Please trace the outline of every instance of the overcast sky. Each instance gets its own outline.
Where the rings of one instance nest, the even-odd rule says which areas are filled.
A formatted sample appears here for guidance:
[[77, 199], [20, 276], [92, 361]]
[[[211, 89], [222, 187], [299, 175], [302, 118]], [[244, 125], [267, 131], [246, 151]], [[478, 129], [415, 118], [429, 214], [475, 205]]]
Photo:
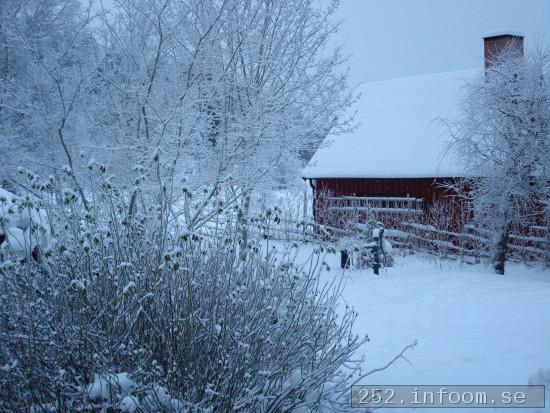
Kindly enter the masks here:
[[[335, 18], [343, 23], [335, 41], [339, 43], [345, 43], [345, 50], [350, 56], [350, 84], [355, 85], [361, 82], [388, 79], [421, 74], [481, 67], [483, 52], [482, 35], [487, 32], [506, 30], [521, 31], [525, 36], [526, 49], [541, 45], [550, 50], [550, 0], [340, 0], [341, 4]], [[103, 0], [104, 5], [109, 6], [112, 0]], [[325, 5], [331, 0], [318, 0]]]
[[343, 21], [337, 41], [345, 43], [346, 51], [352, 55], [349, 62], [351, 83], [378, 80], [429, 73], [481, 67], [483, 54], [482, 35], [487, 32], [505, 30], [521, 31], [526, 36], [525, 44], [528, 49], [541, 44], [550, 50], [550, 0], [341, 0], [341, 5], [336, 18]]

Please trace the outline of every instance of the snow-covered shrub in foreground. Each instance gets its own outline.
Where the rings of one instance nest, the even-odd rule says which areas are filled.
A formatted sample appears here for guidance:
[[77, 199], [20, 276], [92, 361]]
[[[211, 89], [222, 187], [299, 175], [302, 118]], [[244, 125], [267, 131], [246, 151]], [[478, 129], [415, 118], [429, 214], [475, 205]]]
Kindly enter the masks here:
[[[30, 258], [33, 252], [37, 254], [36, 247], [43, 248], [49, 243], [50, 235], [50, 230], [47, 216], [44, 210], [39, 209], [30, 197], [20, 197], [0, 187], [0, 257], [10, 253], [19, 259]], [[27, 174], [32, 178], [35, 177], [31, 174]]]
[[15, 411], [24, 407], [35, 411], [66, 411], [111, 409], [115, 411], [262, 412], [345, 410], [349, 404], [349, 382], [358, 371], [349, 358], [363, 340], [351, 334], [354, 312], [334, 313], [339, 295], [338, 285], [327, 286], [319, 282], [318, 269], [322, 263], [322, 247], [305, 266], [296, 266], [291, 253], [278, 256], [263, 252], [255, 240], [245, 246], [231, 216], [223, 220], [227, 224], [197, 233], [188, 232], [174, 217], [171, 190], [160, 183], [158, 194], [146, 196], [134, 187], [136, 197], [124, 194], [102, 170], [92, 181], [88, 209], [84, 209], [75, 190], [70, 189], [71, 179], [58, 185], [50, 181], [32, 188], [41, 196], [36, 201], [49, 215], [55, 240], [37, 260], [6, 260], [0, 268], [0, 390], [0, 411]]

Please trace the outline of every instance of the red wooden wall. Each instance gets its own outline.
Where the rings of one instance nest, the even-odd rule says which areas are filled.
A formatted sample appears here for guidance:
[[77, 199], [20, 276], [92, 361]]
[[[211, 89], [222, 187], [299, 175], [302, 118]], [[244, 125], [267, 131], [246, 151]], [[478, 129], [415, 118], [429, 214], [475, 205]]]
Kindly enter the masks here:
[[408, 196], [422, 198], [429, 203], [436, 199], [455, 194], [444, 187], [445, 184], [453, 182], [454, 178], [345, 178], [324, 178], [320, 179], [315, 179], [313, 183], [315, 188], [316, 195], [324, 193], [329, 193], [335, 196], [347, 195], [364, 196]]
[[316, 219], [319, 223], [317, 209], [322, 207], [322, 196], [380, 196], [411, 197], [424, 199], [425, 204], [428, 208], [435, 201], [441, 200], [447, 197], [452, 197], [457, 194], [453, 191], [449, 189], [444, 185], [455, 182], [455, 178], [322, 178], [312, 180], [315, 194], [315, 202], [314, 211]]

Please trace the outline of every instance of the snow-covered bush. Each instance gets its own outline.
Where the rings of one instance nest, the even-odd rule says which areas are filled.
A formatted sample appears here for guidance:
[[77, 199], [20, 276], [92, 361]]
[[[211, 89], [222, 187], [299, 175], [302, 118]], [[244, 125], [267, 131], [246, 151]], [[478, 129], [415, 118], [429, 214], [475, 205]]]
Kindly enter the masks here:
[[276, 256], [261, 250], [261, 242], [250, 237], [244, 246], [232, 210], [221, 211], [224, 224], [204, 227], [199, 232], [187, 230], [174, 212], [173, 190], [160, 179], [156, 195], [140, 191], [140, 177], [129, 193], [122, 190], [100, 164], [91, 166], [86, 209], [68, 169], [64, 181], [35, 179], [32, 185], [34, 206], [46, 212], [51, 224], [52, 241], [37, 260], [12, 260], [9, 250], [0, 267], [0, 411], [16, 411], [23, 408], [35, 411], [66, 411], [111, 409], [115, 411], [258, 412], [345, 410], [349, 403], [349, 383], [356, 370], [349, 358], [363, 340], [351, 334], [354, 312], [335, 313], [339, 292], [337, 286], [320, 283], [317, 272], [322, 262], [321, 246], [308, 265], [296, 265], [290, 253]]
[[28, 196], [24, 197], [18, 196], [0, 187], [0, 257], [7, 254], [13, 254], [19, 259], [30, 258], [34, 253], [35, 259], [39, 251], [47, 246], [50, 240], [50, 230], [47, 216], [44, 210], [37, 208], [32, 198]]

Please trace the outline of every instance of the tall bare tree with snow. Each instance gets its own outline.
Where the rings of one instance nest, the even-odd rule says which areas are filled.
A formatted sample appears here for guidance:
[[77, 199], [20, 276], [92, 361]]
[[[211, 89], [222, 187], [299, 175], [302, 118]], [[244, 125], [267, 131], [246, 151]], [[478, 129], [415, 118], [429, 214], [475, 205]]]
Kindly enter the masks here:
[[[160, 174], [173, 176], [174, 183], [184, 179], [195, 188], [207, 188], [207, 199], [222, 190], [230, 190], [236, 203], [256, 187], [283, 179], [302, 165], [301, 156], [317, 146], [327, 130], [337, 131], [345, 123], [340, 116], [352, 100], [346, 89], [346, 75], [339, 68], [343, 60], [340, 49], [327, 54], [328, 37], [338, 28], [330, 18], [337, 2], [322, 10], [310, 0], [293, 1], [285, 0], [195, 0], [187, 2], [172, 0], [116, 0], [110, 9], [82, 8], [76, 1], [48, 0], [0, 6], [3, 19], [1, 31], [3, 75], [1, 79], [2, 153], [2, 179], [12, 179], [18, 165], [50, 173], [67, 164], [73, 170], [77, 182], [86, 179], [81, 167], [91, 159], [79, 159], [81, 154], [112, 167], [124, 182], [131, 185], [136, 169], [150, 171], [146, 174], [154, 183]], [[202, 203], [187, 203], [185, 214], [191, 226], [198, 226], [207, 216], [201, 208]], [[161, 159], [162, 168], [157, 168], [155, 159]]]
[[18, 167], [47, 170], [51, 173], [59, 170], [62, 165], [75, 166], [75, 158], [90, 140], [90, 120], [86, 118], [84, 109], [91, 77], [96, 69], [97, 44], [89, 28], [91, 20], [90, 10], [82, 8], [77, 0], [58, 0], [36, 1], [32, 0], [27, 2], [7, 1], [0, 4], [0, 169], [0, 179], [13, 178]]
[[467, 165], [470, 176], [461, 183], [464, 196], [470, 200], [474, 221], [492, 236], [492, 252], [496, 272], [503, 275], [509, 236], [513, 226], [532, 225], [545, 219], [545, 210], [550, 194], [550, 73], [547, 55], [541, 52], [526, 57], [518, 56], [516, 47], [512, 44], [496, 57], [487, 70], [484, 77], [467, 85], [462, 106], [462, 119], [450, 125], [452, 140], [450, 147]]

